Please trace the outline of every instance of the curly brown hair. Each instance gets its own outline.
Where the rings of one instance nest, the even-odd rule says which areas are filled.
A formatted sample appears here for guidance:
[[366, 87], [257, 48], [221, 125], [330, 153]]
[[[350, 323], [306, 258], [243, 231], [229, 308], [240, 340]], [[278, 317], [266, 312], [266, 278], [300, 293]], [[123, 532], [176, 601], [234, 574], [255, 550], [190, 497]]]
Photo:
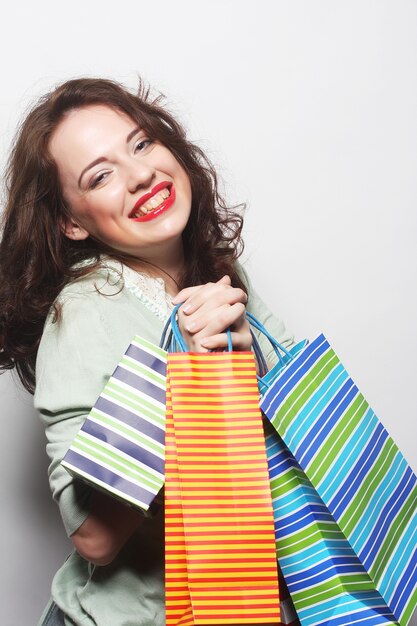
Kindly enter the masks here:
[[[22, 383], [29, 392], [34, 392], [36, 356], [46, 317], [63, 287], [69, 282], [95, 269], [100, 262], [100, 255], [110, 250], [90, 237], [81, 241], [70, 240], [62, 231], [61, 223], [70, 216], [62, 195], [57, 168], [49, 152], [49, 143], [52, 134], [68, 112], [90, 105], [103, 104], [124, 112], [149, 134], [150, 138], [164, 144], [184, 167], [190, 179], [192, 192], [191, 214], [183, 236], [185, 259], [185, 270], [178, 288], [216, 281], [227, 273], [231, 276], [233, 285], [246, 289], [235, 269], [235, 262], [242, 250], [242, 218], [235, 207], [229, 207], [220, 193], [215, 169], [202, 150], [187, 139], [184, 128], [161, 104], [162, 95], [152, 100], [149, 89], [140, 81], [138, 93], [134, 94], [118, 83], [107, 79], [81, 78], [65, 82], [41, 99], [24, 119], [14, 142], [6, 171], [7, 202], [2, 218], [3, 235], [0, 245], [0, 370], [15, 369]], [[76, 267], [87, 258], [93, 262], [86, 267]]]

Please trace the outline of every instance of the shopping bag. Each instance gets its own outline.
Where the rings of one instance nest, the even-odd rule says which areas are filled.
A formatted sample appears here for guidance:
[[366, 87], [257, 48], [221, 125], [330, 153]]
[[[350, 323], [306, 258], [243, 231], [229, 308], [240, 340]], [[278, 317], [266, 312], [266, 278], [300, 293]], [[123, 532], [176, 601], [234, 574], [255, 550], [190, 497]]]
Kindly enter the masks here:
[[346, 538], [302, 470], [276, 432], [272, 430], [268, 435], [266, 441], [274, 510], [277, 556], [283, 575], [302, 626], [334, 626], [344, 624], [398, 624]]
[[[283, 441], [297, 466], [297, 475], [306, 487], [316, 511], [315, 518], [321, 512], [340, 529], [340, 538], [345, 538], [356, 560], [354, 579], [359, 564], [368, 576], [376, 593], [381, 597], [378, 605], [375, 594], [366, 604], [363, 614], [359, 611], [337, 619], [337, 612], [333, 613], [332, 624], [361, 623], [372, 624], [389, 623], [408, 624], [417, 604], [417, 481], [400, 452], [353, 382], [324, 336], [320, 335], [275, 372], [268, 382], [269, 389], [263, 395], [260, 406]], [[300, 590], [309, 590], [311, 607], [314, 612], [314, 570], [306, 571], [305, 581], [294, 587], [289, 573], [281, 559], [284, 574], [302, 624], [331, 623], [321, 620], [321, 612], [310, 621], [302, 614], [296, 593]], [[350, 588], [356, 595], [368, 587], [361, 578]], [[328, 589], [334, 586], [330, 567], [326, 581]], [[333, 603], [337, 595], [333, 590], [327, 592]], [[309, 549], [313, 543], [310, 537], [306, 545]], [[276, 528], [283, 522], [276, 518]], [[297, 571], [297, 559], [292, 571]], [[306, 555], [300, 554], [301, 561]]]
[[140, 337], [136, 336], [128, 347], [122, 359], [111, 376], [79, 432], [75, 438], [61, 463], [73, 475], [146, 512], [152, 513], [155, 498], [164, 483], [165, 394], [166, 390], [166, 351]]
[[[274, 511], [276, 544], [278, 560], [302, 626], [363, 623], [394, 624], [395, 620], [381, 597], [375, 590], [372, 582], [338, 526], [288, 449], [272, 426], [265, 423], [268, 464]], [[260, 388], [262, 393], [306, 345], [304, 341], [282, 352], [276, 364], [267, 374], [261, 371]], [[250, 319], [253, 326], [268, 336], [277, 351], [278, 345], [255, 319]], [[254, 352], [259, 356], [259, 346], [254, 336]]]
[[179, 352], [168, 354], [167, 376], [166, 453], [166, 625], [208, 624], [280, 624], [277, 564], [275, 551], [272, 507], [254, 358], [251, 352], [196, 353]]

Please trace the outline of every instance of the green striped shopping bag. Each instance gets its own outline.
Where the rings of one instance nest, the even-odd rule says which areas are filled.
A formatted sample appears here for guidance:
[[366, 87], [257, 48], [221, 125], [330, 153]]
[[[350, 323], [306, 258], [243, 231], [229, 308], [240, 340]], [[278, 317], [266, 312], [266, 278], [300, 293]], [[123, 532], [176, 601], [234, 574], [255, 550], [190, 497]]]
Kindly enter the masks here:
[[159, 505], [154, 500], [164, 484], [166, 385], [166, 352], [143, 338], [135, 336], [96, 402], [61, 463], [72, 475], [85, 481], [119, 499], [150, 513]]
[[[268, 439], [268, 451], [273, 496], [279, 495], [278, 513], [275, 518], [277, 537], [286, 536], [285, 557], [280, 562], [290, 592], [303, 626], [358, 624], [408, 624], [417, 606], [417, 480], [404, 458], [351, 379], [323, 334], [293, 357], [287, 353], [286, 360], [268, 380], [260, 406], [281, 438]], [[333, 561], [317, 542], [317, 537], [331, 547]], [[287, 495], [287, 480], [296, 491]]]

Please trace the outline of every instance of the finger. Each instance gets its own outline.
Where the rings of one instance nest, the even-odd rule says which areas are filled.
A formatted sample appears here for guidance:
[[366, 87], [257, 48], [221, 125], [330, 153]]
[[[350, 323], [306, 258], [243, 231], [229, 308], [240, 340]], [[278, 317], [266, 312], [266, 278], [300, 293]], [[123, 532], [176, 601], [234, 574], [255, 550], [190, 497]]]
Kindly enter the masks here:
[[225, 305], [232, 305], [238, 303], [246, 304], [247, 300], [247, 295], [242, 289], [223, 284], [214, 283], [205, 285], [202, 289], [191, 296], [182, 307], [183, 312], [189, 316], [198, 312], [198, 315], [210, 313], [210, 316], [214, 310]]
[[172, 300], [172, 302], [174, 306], [178, 304], [183, 303], [191, 296], [195, 293], [200, 289], [202, 288], [202, 285], [196, 285], [198, 286], [194, 286], [182, 289]]
[[218, 307], [214, 310], [209, 310], [202, 314], [199, 311], [190, 317], [184, 318], [180, 312], [180, 320], [188, 332], [194, 334], [201, 332], [203, 336], [208, 336], [224, 332], [228, 328], [238, 322], [239, 318], [244, 316], [245, 310], [245, 306], [241, 301], [230, 305], [226, 303]]
[[[228, 340], [227, 333], [219, 333], [205, 338], [200, 341], [201, 346], [210, 350], [224, 349], [228, 347]], [[240, 351], [250, 351], [252, 344], [252, 338], [250, 332], [239, 333], [237, 332], [231, 332], [231, 339], [233, 350]]]
[[[250, 332], [250, 324], [245, 314], [243, 314], [240, 318], [237, 319], [231, 327], [231, 330], [239, 332], [243, 331], [247, 331]], [[246, 313], [246, 308], [244, 312], [245, 313]]]
[[199, 285], [185, 288], [180, 291], [173, 299], [172, 301], [174, 305], [181, 303], [183, 303], [196, 293], [201, 289], [209, 285], [224, 284], [231, 284], [231, 280], [229, 276], [225, 275], [216, 283], [207, 283], [203, 285]]

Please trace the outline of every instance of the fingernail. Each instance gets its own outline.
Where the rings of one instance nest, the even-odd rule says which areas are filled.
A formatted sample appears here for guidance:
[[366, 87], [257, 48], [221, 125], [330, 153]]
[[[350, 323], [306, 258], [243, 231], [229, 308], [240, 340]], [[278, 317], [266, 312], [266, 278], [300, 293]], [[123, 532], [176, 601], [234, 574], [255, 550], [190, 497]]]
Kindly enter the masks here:
[[192, 332], [196, 325], [194, 324], [196, 323], [191, 323], [186, 326], [186, 330], [189, 332]]
[[184, 313], [188, 313], [191, 309], [191, 305], [189, 304], [184, 304], [181, 308], [182, 312]]

